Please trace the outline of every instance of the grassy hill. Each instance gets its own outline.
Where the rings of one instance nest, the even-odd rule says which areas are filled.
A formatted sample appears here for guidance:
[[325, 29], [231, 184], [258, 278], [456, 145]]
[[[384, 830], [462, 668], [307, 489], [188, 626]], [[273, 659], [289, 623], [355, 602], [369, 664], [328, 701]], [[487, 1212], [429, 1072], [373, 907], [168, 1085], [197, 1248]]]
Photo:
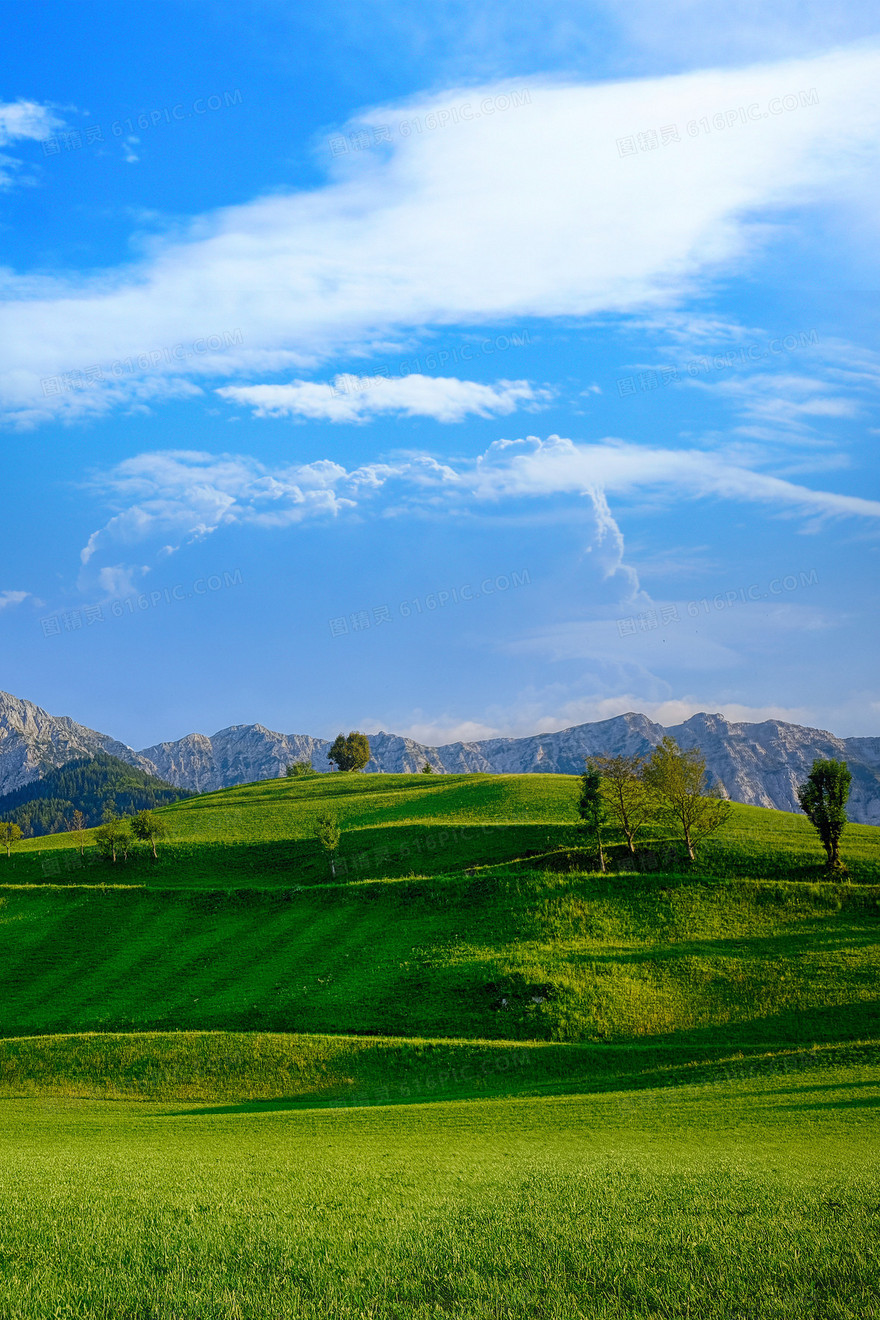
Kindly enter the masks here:
[[224, 891], [42, 886], [0, 890], [1, 1031], [5, 1035], [104, 1030], [255, 1030], [501, 1039], [676, 1043], [684, 1046], [798, 1043], [871, 1037], [877, 1023], [880, 888], [869, 886], [707, 881], [660, 875], [602, 877], [508, 868], [419, 880], [377, 881], [289, 889]]
[[[109, 872], [107, 863], [85, 874], [78, 860], [77, 841], [66, 833], [21, 843], [0, 877], [14, 883], [38, 883], [41, 879], [97, 882], [103, 877], [164, 887], [234, 887], [323, 883], [329, 878], [326, 860], [313, 836], [315, 818], [326, 808], [336, 815], [343, 831], [338, 869], [340, 880], [440, 874], [573, 848], [580, 869], [592, 866], [576, 819], [576, 777], [557, 775], [327, 775], [305, 780], [278, 779], [214, 792], [176, 803], [160, 810], [171, 836], [156, 867], [143, 854]], [[731, 821], [703, 850], [699, 869], [711, 875], [821, 879], [825, 858], [814, 831], [802, 815], [733, 804]], [[880, 828], [851, 824], [844, 833], [842, 853], [854, 880], [880, 884]], [[645, 836], [643, 865], [675, 867], [677, 851], [666, 839]], [[620, 839], [612, 851], [614, 864], [631, 871], [633, 865]]]
[[[826, 881], [819, 844], [804, 817], [740, 806], [696, 867], [681, 869], [665, 839], [647, 839], [636, 869], [618, 841], [610, 875], [595, 874], [575, 821], [575, 780], [561, 776], [330, 776], [229, 789], [161, 808], [171, 834], [154, 865], [143, 853], [114, 868], [67, 834], [23, 841], [0, 874], [0, 1197], [0, 1314], [13, 1320], [77, 1320], [90, 1315], [142, 1320], [363, 1320], [634, 1320], [859, 1320], [880, 1315], [875, 1246], [880, 1189], [876, 1111], [880, 1101], [880, 829], [850, 826], [842, 850], [856, 884]], [[316, 814], [329, 806], [343, 825], [341, 878], [333, 884], [312, 835]]]

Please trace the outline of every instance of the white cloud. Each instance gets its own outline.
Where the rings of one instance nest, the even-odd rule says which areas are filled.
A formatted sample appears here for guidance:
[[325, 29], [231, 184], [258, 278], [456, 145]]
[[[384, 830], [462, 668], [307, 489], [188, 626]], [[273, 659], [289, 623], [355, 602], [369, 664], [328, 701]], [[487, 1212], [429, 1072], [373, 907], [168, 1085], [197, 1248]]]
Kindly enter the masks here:
[[30, 597], [31, 593], [24, 591], [5, 590], [0, 592], [0, 610], [7, 608], [14, 607]]
[[528, 381], [500, 381], [494, 386], [459, 379], [409, 374], [396, 379], [377, 376], [339, 375], [332, 385], [299, 380], [290, 384], [243, 386], [227, 386], [216, 391], [222, 398], [252, 407], [257, 417], [296, 417], [342, 422], [365, 421], [376, 415], [394, 413], [407, 417], [430, 417], [441, 422], [459, 422], [469, 415], [484, 417], [508, 414], [524, 406], [537, 407], [550, 399], [549, 391], [535, 389]]
[[410, 454], [349, 469], [332, 460], [269, 467], [251, 456], [190, 451], [163, 451], [138, 455], [93, 478], [90, 488], [102, 494], [117, 511], [90, 538], [80, 555], [85, 574], [97, 571], [108, 554], [116, 559], [120, 548], [152, 542], [153, 558], [164, 557], [182, 543], [202, 539], [224, 525], [245, 524], [283, 528], [308, 520], [333, 518], [347, 512], [367, 513], [377, 503], [382, 512], [437, 514], [558, 496], [581, 497], [590, 517], [589, 549], [604, 580], [616, 588], [616, 599], [633, 600], [640, 588], [635, 573], [623, 561], [623, 539], [608, 504], [608, 496], [673, 490], [677, 498], [711, 498], [767, 504], [774, 511], [820, 518], [852, 516], [880, 519], [880, 502], [804, 487], [702, 450], [664, 450], [612, 441], [584, 445], [552, 436], [496, 442], [478, 459], [441, 463], [429, 455]]
[[805, 376], [792, 373], [764, 373], [709, 383], [698, 379], [688, 383], [704, 390], [713, 390], [731, 400], [743, 420], [735, 429], [738, 434], [765, 441], [796, 440], [811, 442], [823, 439], [813, 423], [824, 420], [856, 418], [862, 410], [861, 401], [853, 394], [851, 384], [847, 394], [833, 393], [834, 383], [815, 375]]
[[[40, 379], [241, 327], [242, 342], [225, 352], [160, 363], [150, 376], [231, 377], [328, 359], [397, 332], [442, 326], [634, 312], [672, 306], [717, 274], [729, 277], [747, 268], [752, 256], [773, 240], [775, 214], [836, 195], [844, 212], [872, 195], [880, 131], [880, 51], [864, 47], [776, 65], [584, 86], [532, 81], [527, 104], [406, 138], [395, 136], [387, 151], [354, 153], [334, 162], [331, 182], [313, 191], [269, 196], [197, 219], [182, 239], [178, 227], [137, 266], [34, 285], [28, 277], [6, 279], [10, 299], [0, 313], [0, 336], [5, 344], [0, 404], [32, 421], [60, 410], [101, 411], [116, 401], [99, 388], [65, 399], [43, 398]], [[623, 158], [615, 140], [660, 125], [693, 121], [815, 87], [819, 102]], [[522, 84], [450, 90], [404, 107], [407, 117], [425, 116], [435, 108], [512, 94]], [[383, 106], [361, 117], [357, 125], [377, 126], [401, 115]]]
[[600, 444], [580, 444], [552, 435], [544, 442], [533, 436], [524, 440], [495, 442], [477, 463], [472, 483], [476, 496], [487, 500], [578, 492], [597, 487], [609, 494], [626, 495], [639, 490], [671, 486], [693, 498], [714, 497], [770, 504], [779, 509], [796, 509], [828, 516], [848, 515], [880, 517], [880, 502], [808, 488], [764, 473], [720, 454], [698, 450], [669, 450], [610, 440]]
[[[422, 711], [413, 712], [412, 720], [399, 730], [395, 729], [400, 735], [429, 746], [439, 746], [458, 741], [471, 742], [497, 736], [497, 729], [492, 725], [472, 720], [463, 720], [450, 716], [440, 716], [434, 719], [426, 720]], [[368, 717], [360, 722], [366, 732], [373, 733], [385, 731], [383, 721]]]
[[56, 114], [52, 107], [31, 101], [21, 99], [10, 103], [0, 103], [0, 146], [19, 139], [41, 140], [61, 126], [63, 122]]
[[668, 727], [681, 723], [698, 713], [717, 713], [734, 722], [759, 722], [776, 719], [786, 722], [802, 724], [809, 723], [811, 712], [808, 707], [788, 707], [781, 705], [750, 706], [739, 702], [720, 699], [711, 693], [704, 697], [687, 695], [659, 700], [651, 700], [632, 692], [621, 696], [576, 700], [561, 708], [558, 714], [540, 717], [544, 731], [580, 723], [604, 720], [632, 711], [643, 714], [658, 723]]
[[[14, 141], [29, 140], [42, 140], [63, 126], [63, 122], [56, 114], [52, 107], [28, 100], [20, 99], [14, 102], [0, 103], [0, 148]], [[6, 153], [0, 153], [0, 190], [14, 183], [22, 162]]]

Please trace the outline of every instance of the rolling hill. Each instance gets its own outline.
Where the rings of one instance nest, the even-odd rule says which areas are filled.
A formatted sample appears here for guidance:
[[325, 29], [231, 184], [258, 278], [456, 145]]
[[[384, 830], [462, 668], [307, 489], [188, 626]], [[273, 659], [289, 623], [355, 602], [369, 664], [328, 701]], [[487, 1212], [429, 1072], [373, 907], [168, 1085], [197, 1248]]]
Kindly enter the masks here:
[[[876, 1311], [877, 1105], [880, 1101], [880, 829], [849, 826], [842, 847], [855, 883], [828, 883], [818, 842], [802, 816], [741, 805], [697, 866], [682, 871], [662, 838], [647, 838], [635, 864], [612, 843], [613, 872], [596, 875], [574, 821], [575, 782], [567, 775], [335, 775], [234, 787], [159, 808], [171, 835], [153, 864], [145, 852], [113, 867], [66, 834], [25, 840], [0, 865], [0, 1164], [0, 1312], [17, 1320], [102, 1315], [262, 1320], [262, 1316], [487, 1319], [509, 1316], [787, 1320], [858, 1320]], [[342, 822], [344, 873], [333, 883], [312, 834], [317, 813], [329, 808]]]

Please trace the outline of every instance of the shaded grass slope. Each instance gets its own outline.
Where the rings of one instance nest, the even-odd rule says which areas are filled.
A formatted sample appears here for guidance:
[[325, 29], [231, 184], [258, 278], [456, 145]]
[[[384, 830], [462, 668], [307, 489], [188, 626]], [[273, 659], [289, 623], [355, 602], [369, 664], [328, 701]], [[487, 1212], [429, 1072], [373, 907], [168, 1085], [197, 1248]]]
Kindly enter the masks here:
[[0, 1040], [0, 1098], [50, 1097], [74, 1099], [162, 1099], [221, 1104], [224, 1112], [232, 1112], [234, 1101], [242, 1113], [326, 1104], [359, 1106], [497, 1096], [616, 1092], [620, 1103], [637, 1104], [636, 1092], [659, 1087], [718, 1084], [750, 1078], [801, 1075], [813, 1086], [824, 1080], [816, 1075], [856, 1068], [874, 1068], [880, 1081], [880, 1041], [776, 1049], [627, 1045], [407, 1039], [403, 1038], [220, 1032], [168, 1032], [19, 1037]]
[[708, 881], [668, 876], [587, 876], [501, 869], [477, 874], [294, 889], [214, 891], [36, 886], [0, 890], [0, 1034], [7, 1036], [91, 1031], [240, 1030], [522, 1040], [638, 1042], [692, 1047], [845, 1041], [877, 1036], [880, 889], [867, 886]]

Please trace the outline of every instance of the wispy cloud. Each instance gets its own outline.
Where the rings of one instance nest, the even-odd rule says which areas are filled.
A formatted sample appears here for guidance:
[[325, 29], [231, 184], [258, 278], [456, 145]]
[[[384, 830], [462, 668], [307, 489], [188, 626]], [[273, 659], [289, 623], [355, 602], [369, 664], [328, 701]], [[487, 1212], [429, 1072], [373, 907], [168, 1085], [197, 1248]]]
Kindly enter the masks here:
[[191, 451], [167, 451], [137, 455], [94, 477], [91, 484], [116, 510], [108, 521], [92, 534], [80, 558], [90, 574], [112, 557], [114, 571], [127, 568], [116, 561], [121, 548], [152, 543], [154, 557], [172, 552], [182, 543], [203, 539], [222, 526], [243, 525], [283, 528], [307, 521], [350, 514], [463, 512], [562, 496], [581, 500], [591, 519], [590, 549], [603, 577], [615, 579], [618, 599], [633, 598], [639, 587], [634, 573], [623, 562], [623, 542], [607, 498], [673, 490], [677, 498], [709, 498], [756, 503], [793, 516], [880, 518], [880, 502], [805, 487], [703, 450], [668, 450], [610, 441], [585, 445], [554, 436], [497, 442], [475, 460], [440, 461], [428, 454], [410, 454], [349, 469], [332, 460], [269, 467], [252, 456]]
[[[816, 58], [750, 68], [584, 86], [532, 81], [529, 105], [449, 126], [442, 132], [395, 139], [387, 151], [340, 158], [327, 185], [308, 192], [273, 195], [198, 218], [181, 239], [179, 226], [138, 265], [32, 286], [28, 278], [6, 280], [10, 299], [0, 314], [4, 354], [0, 404], [33, 420], [66, 410], [99, 411], [116, 402], [99, 387], [63, 401], [42, 398], [40, 380], [88, 364], [142, 353], [156, 344], [190, 341], [214, 326], [243, 326], [244, 343], [219, 356], [163, 365], [152, 375], [254, 380], [268, 370], [321, 363], [392, 334], [445, 325], [509, 324], [514, 319], [641, 313], [672, 306], [717, 275], [737, 274], [774, 239], [776, 217], [786, 206], [821, 204], [831, 191], [855, 207], [871, 192], [880, 135], [880, 106], [874, 93], [880, 73], [880, 51], [863, 47]], [[619, 158], [615, 141], [647, 125], [679, 123], [811, 86], [820, 89], [818, 105], [712, 137], [689, 138], [635, 158]], [[451, 89], [407, 106], [410, 114], [506, 90], [494, 83], [483, 88]], [[379, 107], [351, 126], [386, 122], [388, 107]]]
[[0, 610], [16, 606], [30, 597], [31, 593], [25, 591], [5, 590], [0, 592]]
[[285, 384], [222, 387], [216, 391], [224, 399], [252, 407], [257, 417], [292, 417], [335, 422], [365, 422], [378, 415], [393, 413], [405, 417], [429, 417], [444, 423], [458, 422], [469, 416], [489, 417], [509, 414], [522, 407], [534, 409], [549, 401], [551, 395], [547, 389], [537, 389], [527, 381], [499, 381], [495, 386], [453, 378], [410, 374], [397, 379], [380, 376], [337, 376], [332, 384], [302, 381]]
[[[0, 103], [0, 149], [12, 142], [26, 140], [41, 140], [63, 126], [63, 120], [57, 115], [54, 107], [23, 99], [12, 102]], [[0, 151], [0, 190], [9, 187], [21, 179], [19, 172], [22, 162], [17, 158]]]

